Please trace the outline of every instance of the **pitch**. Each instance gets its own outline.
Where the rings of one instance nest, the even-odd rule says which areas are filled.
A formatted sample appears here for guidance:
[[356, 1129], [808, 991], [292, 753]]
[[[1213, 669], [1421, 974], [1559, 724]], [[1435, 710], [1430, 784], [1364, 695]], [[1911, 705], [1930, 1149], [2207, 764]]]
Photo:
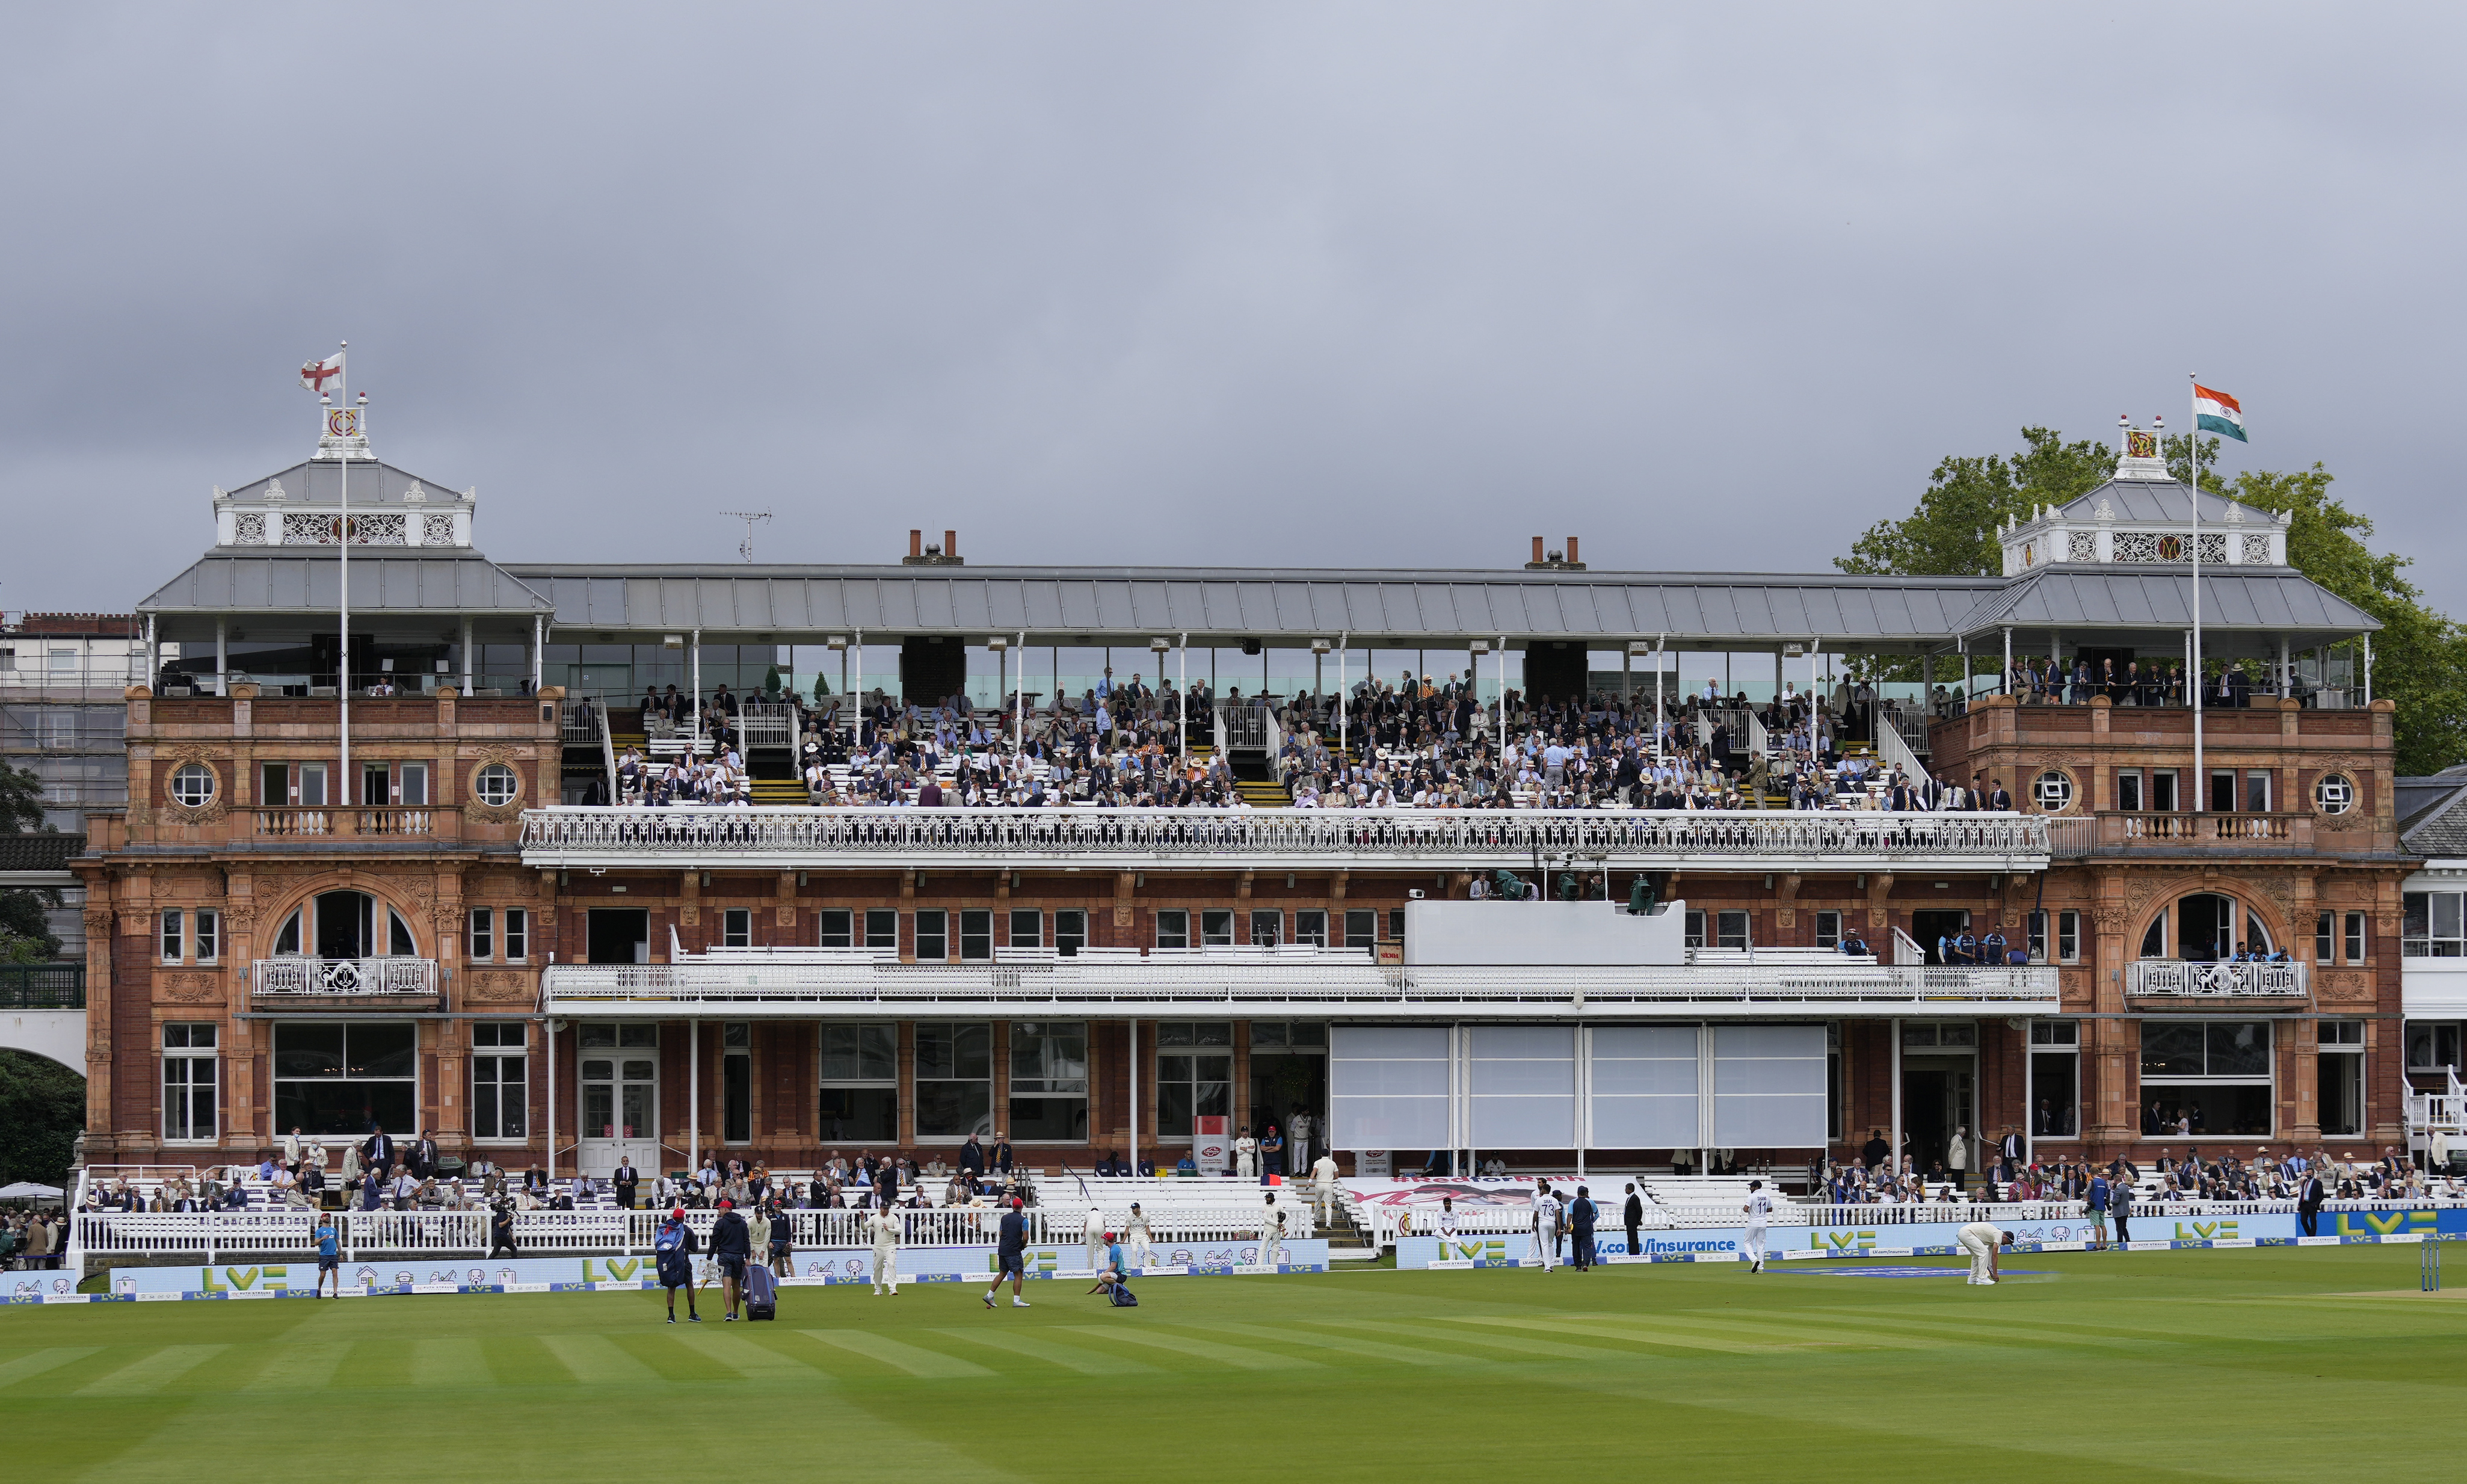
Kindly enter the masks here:
[[[1147, 1280], [1137, 1310], [1113, 1310], [1070, 1280], [1030, 1283], [1030, 1310], [983, 1308], [980, 1284], [909, 1284], [893, 1299], [855, 1287], [783, 1291], [779, 1323], [719, 1323], [716, 1291], [703, 1293], [704, 1324], [667, 1326], [656, 1293], [430, 1296], [0, 1309], [0, 1423], [14, 1473], [29, 1478], [240, 1479], [303, 1469], [321, 1476], [532, 1480], [670, 1468], [966, 1481], [1495, 1475], [1552, 1459], [1620, 1471], [1707, 1469], [1710, 1477], [2131, 1479], [2184, 1475], [2265, 1480], [2421, 1465], [2449, 1448], [2467, 1300], [2417, 1294], [2414, 1247], [2029, 1256], [2032, 1279], [1985, 1290], [1951, 1282], [1815, 1281], [1719, 1265]], [[2289, 1441], [2296, 1418], [2327, 1425], [2329, 1455]]]

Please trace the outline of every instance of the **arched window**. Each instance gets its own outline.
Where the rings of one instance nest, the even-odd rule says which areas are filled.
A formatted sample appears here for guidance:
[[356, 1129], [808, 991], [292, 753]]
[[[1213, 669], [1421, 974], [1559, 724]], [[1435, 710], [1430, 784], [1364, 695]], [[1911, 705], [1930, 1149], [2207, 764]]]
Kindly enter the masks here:
[[416, 938], [409, 923], [390, 906], [384, 910], [385, 931], [382, 940], [376, 934], [377, 901], [371, 893], [346, 889], [320, 893], [312, 902], [287, 915], [277, 932], [272, 952], [275, 956], [310, 956], [330, 959], [419, 956]]

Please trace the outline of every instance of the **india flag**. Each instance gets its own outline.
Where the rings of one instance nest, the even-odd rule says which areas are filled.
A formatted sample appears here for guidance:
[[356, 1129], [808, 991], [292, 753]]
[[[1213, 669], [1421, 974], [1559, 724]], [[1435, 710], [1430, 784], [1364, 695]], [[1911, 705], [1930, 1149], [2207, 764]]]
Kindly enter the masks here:
[[2193, 390], [2197, 430], [2248, 441], [2241, 416], [2240, 403], [2230, 394], [2203, 387], [2196, 383]]

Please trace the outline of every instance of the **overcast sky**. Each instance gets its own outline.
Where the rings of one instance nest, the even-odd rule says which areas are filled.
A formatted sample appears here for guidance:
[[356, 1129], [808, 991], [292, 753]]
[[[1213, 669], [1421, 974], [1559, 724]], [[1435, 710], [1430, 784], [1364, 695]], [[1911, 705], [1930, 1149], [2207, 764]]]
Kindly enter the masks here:
[[499, 560], [736, 560], [740, 509], [772, 509], [758, 551], [767, 560], [888, 561], [912, 527], [957, 528], [973, 562], [1506, 567], [1573, 532], [1596, 569], [1822, 571], [1871, 520], [1906, 514], [1940, 455], [2011, 449], [2026, 422], [2112, 440], [2118, 412], [2184, 419], [2186, 371], [2242, 397], [2254, 440], [2229, 467], [2327, 464], [2442, 606], [2467, 613], [2452, 423], [2461, 397], [2462, 31], [2458, 7], [1803, 7], [1415, 4], [1366, 5], [11, 7], [0, 19], [0, 607], [123, 611], [212, 544], [209, 494], [293, 463], [314, 446], [314, 405], [295, 368], [347, 337], [379, 455], [429, 482], [481, 491], [476, 544]]

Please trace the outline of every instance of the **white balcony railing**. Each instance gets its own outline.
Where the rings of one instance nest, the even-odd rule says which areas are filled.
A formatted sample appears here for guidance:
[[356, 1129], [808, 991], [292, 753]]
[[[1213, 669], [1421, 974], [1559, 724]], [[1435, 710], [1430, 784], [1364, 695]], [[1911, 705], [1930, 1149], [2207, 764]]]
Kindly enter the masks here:
[[283, 957], [255, 960], [251, 966], [251, 994], [265, 997], [303, 997], [435, 996], [438, 991], [437, 961], [431, 958], [391, 956], [355, 958]]
[[1256, 868], [1317, 868], [1402, 865], [1529, 869], [1535, 857], [1604, 861], [1618, 869], [1727, 862], [1743, 870], [1799, 865], [1835, 869], [1890, 869], [1899, 862], [1940, 868], [2004, 871], [2045, 868], [2050, 852], [2047, 820], [2026, 815], [1788, 811], [1726, 812], [1007, 808], [645, 808], [560, 807], [526, 812], [522, 839], [526, 864], [537, 866], [750, 862], [774, 869], [799, 866], [1093, 866], [1238, 861]]
[[1716, 962], [1628, 967], [1395, 966], [1345, 951], [1250, 957], [1093, 956], [1015, 962], [909, 964], [883, 961], [855, 952], [643, 965], [554, 965], [542, 972], [548, 1007], [556, 1013], [611, 1015], [662, 1006], [727, 1006], [731, 1013], [815, 1016], [1019, 1011], [1028, 1007], [1114, 1018], [1238, 1011], [1246, 1015], [1340, 1013], [1349, 1017], [1421, 1017], [1443, 1013], [1524, 1019], [1629, 1013], [1764, 1014], [1804, 1006], [1987, 1006], [2003, 1013], [2050, 1012], [2057, 1006], [2057, 971], [2046, 965], [1974, 969], [1871, 964]]
[[2128, 991], [2129, 995], [2243, 998], [2300, 998], [2308, 993], [2307, 965], [2301, 962], [2273, 963], [2207, 963], [2145, 958], [2129, 965]]

